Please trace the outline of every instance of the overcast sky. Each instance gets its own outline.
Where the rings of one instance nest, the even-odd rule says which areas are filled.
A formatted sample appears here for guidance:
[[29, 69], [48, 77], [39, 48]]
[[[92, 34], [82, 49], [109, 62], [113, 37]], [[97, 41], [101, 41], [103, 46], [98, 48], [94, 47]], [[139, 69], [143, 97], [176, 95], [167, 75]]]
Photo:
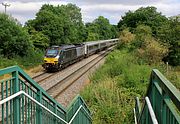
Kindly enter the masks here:
[[[168, 17], [180, 14], [180, 0], [5, 0], [0, 0], [0, 2], [11, 4], [7, 9], [7, 13], [11, 14], [12, 16], [16, 18], [23, 24], [24, 24], [27, 20], [35, 18], [35, 14], [36, 14], [43, 4], [61, 5], [64, 4], [71, 3], [75, 4], [81, 8], [81, 12], [83, 17], [83, 21], [86, 22], [90, 22], [92, 21], [100, 15], [105, 17], [109, 19], [111, 24], [117, 24], [118, 22], [125, 13], [129, 10], [133, 11], [139, 8], [140, 7], [155, 6], [159, 12], [160, 12]], [[3, 4], [0, 4], [0, 12], [4, 12], [4, 6], [1, 5]]]

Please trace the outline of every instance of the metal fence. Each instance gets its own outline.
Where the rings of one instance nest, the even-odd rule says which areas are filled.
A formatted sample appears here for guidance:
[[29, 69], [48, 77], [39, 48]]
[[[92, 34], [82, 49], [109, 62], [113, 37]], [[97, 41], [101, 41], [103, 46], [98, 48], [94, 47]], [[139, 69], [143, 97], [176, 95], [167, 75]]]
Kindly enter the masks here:
[[[144, 101], [142, 109], [140, 107], [140, 103], [138, 98], [136, 98], [135, 112], [135, 121], [139, 124], [157, 124], [155, 123], [164, 124], [180, 124], [180, 92], [176, 89], [174, 85], [167, 80], [157, 69], [153, 69], [152, 74], [151, 72], [150, 84], [147, 91], [146, 98], [150, 99], [149, 106], [146, 101]], [[150, 106], [152, 106], [152, 109], [148, 109], [146, 108]], [[157, 120], [157, 122], [155, 121], [153, 120]], [[153, 114], [154, 112], [154, 116]]]
[[83, 122], [82, 124], [87, 124], [91, 124], [91, 116], [90, 112], [85, 103], [80, 96], [77, 96], [76, 98], [68, 109], [66, 109], [62, 106], [50, 96], [48, 95], [44, 89], [43, 89], [33, 80], [21, 69], [17, 66], [13, 66], [5, 69], [1, 69], [0, 72], [0, 76], [6, 75], [7, 79], [1, 80], [0, 85], [1, 85], [0, 94], [0, 100], [1, 98], [0, 105], [0, 123], [5, 124], [21, 124], [19, 123], [25, 124], [23, 123], [32, 124], [66, 124], [81, 124], [81, 123], [78, 122]]

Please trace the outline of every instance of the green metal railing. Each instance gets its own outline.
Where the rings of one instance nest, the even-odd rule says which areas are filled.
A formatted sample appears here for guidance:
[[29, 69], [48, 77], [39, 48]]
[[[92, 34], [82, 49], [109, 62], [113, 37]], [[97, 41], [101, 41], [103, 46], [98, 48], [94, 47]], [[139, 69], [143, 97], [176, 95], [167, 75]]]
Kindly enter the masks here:
[[80, 96], [77, 96], [73, 103], [71, 105], [68, 109], [66, 109], [62, 106], [50, 96], [48, 95], [44, 89], [43, 89], [33, 80], [21, 69], [17, 66], [13, 66], [5, 69], [1, 69], [0, 72], [0, 76], [6, 75], [8, 78], [0, 81], [1, 88], [0, 89], [0, 123], [5, 124], [18, 124], [22, 123], [22, 124], [26, 123], [31, 124], [29, 123], [38, 124], [52, 124], [56, 123], [61, 124], [82, 124], [77, 122], [83, 122], [83, 124], [91, 124], [91, 115], [89, 110]]
[[[139, 124], [155, 124], [157, 119], [157, 123], [162, 124], [180, 124], [180, 92], [176, 89], [174, 85], [167, 80], [158, 70], [154, 69], [153, 70], [151, 74], [150, 83], [147, 91], [146, 98], [147, 98], [151, 101], [150, 102], [148, 106], [145, 101], [143, 104], [142, 110], [140, 107], [140, 103], [138, 98], [136, 98], [135, 111], [134, 110], [135, 116], [135, 122], [137, 122]], [[150, 109], [146, 109], [150, 106], [152, 106], [152, 110]], [[153, 114], [154, 112], [154, 116]]]

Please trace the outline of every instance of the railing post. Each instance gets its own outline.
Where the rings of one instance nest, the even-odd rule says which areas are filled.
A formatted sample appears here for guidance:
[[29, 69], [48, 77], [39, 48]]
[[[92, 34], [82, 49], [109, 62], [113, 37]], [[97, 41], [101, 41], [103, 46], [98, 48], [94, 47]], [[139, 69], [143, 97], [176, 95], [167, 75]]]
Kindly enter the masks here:
[[[38, 124], [42, 124], [42, 109], [38, 106], [37, 106], [36, 119], [36, 123]], [[39, 91], [37, 91], [37, 101], [41, 103], [42, 103], [42, 93], [39, 89]]]
[[163, 119], [167, 117], [166, 114], [167, 114], [167, 110], [165, 102], [165, 100], [170, 100], [167, 94], [163, 91], [162, 94], [163, 99], [162, 102], [162, 114], [161, 112], [162, 116], [162, 123], [164, 124], [168, 123], [166, 121], [166, 119]]
[[[54, 107], [54, 113], [57, 114], [57, 104], [54, 104], [55, 109]], [[55, 117], [54, 122], [54, 124], [58, 123], [57, 122], [57, 119]]]
[[[15, 124], [19, 124], [20, 122], [20, 99], [19, 98], [21, 97], [15, 97], [17, 98], [13, 99], [13, 123]], [[16, 78], [13, 80], [13, 94], [18, 92], [20, 90], [19, 87], [20, 87], [18, 75], [18, 71], [17, 70], [13, 72], [12, 73], [12, 77]]]

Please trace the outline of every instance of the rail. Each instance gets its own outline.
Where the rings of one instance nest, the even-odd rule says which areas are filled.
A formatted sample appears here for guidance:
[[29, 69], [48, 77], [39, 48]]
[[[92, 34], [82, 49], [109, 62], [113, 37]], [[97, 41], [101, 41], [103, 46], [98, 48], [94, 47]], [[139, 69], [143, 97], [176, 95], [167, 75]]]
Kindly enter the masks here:
[[[0, 72], [0, 76], [9, 74], [8, 75], [8, 79], [4, 80], [0, 82], [1, 86], [0, 93], [0, 100], [1, 98], [0, 105], [1, 103], [0, 109], [1, 113], [0, 114], [0, 120], [2, 124], [7, 123], [18, 123], [16, 124], [25, 123], [36, 123], [41, 124], [52, 123], [70, 124], [69, 121], [70, 120], [66, 121], [70, 118], [69, 116], [68, 109], [66, 109], [59, 104], [59, 103], [46, 93], [47, 92], [43, 89], [33, 80], [21, 69], [17, 66], [13, 66], [5, 69], [1, 69]], [[77, 107], [71, 106], [73, 109], [72, 115], [73, 119], [71, 122], [73, 124], [77, 124], [75, 120], [81, 121], [83, 119], [87, 120], [85, 121], [87, 122], [83, 124], [88, 124], [92, 123], [90, 111], [89, 110], [80, 96], [78, 96], [75, 100], [82, 104], [79, 104], [75, 106]], [[22, 95], [26, 96], [27, 97], [22, 97]], [[72, 105], [74, 104], [73, 102]]]
[[[149, 99], [149, 104], [153, 105], [152, 106], [152, 110], [154, 110], [150, 112], [152, 113], [154, 112], [154, 115], [149, 115], [147, 109], [147, 99], [146, 101], [143, 105], [142, 110], [140, 107], [140, 103], [138, 98], [136, 98], [135, 109], [135, 122], [137, 122], [139, 124], [143, 123], [144, 124], [152, 124], [150, 123], [157, 124], [157, 123], [164, 124], [179, 124], [180, 122], [180, 93], [173, 84], [168, 81], [157, 69], [153, 69], [152, 74], [151, 72], [150, 82], [146, 95]], [[157, 118], [157, 122], [153, 120]]]

